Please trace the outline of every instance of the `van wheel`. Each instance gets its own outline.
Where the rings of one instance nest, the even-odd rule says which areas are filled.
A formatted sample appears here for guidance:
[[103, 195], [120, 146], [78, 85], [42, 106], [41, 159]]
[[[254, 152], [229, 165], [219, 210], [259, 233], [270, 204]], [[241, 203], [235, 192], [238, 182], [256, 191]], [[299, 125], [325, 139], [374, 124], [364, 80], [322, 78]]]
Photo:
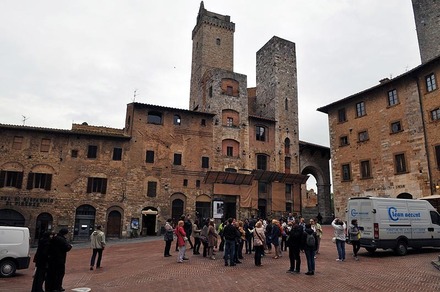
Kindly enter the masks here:
[[14, 275], [16, 271], [16, 265], [14, 261], [8, 259], [3, 261], [0, 264], [0, 276], [5, 277], [10, 277]]
[[365, 249], [371, 254], [373, 254], [376, 250], [376, 248], [372, 248], [370, 247]]
[[397, 255], [402, 256], [406, 255], [408, 250], [406, 242], [405, 242], [401, 240], [399, 241], [398, 242], [396, 248], [394, 250]]

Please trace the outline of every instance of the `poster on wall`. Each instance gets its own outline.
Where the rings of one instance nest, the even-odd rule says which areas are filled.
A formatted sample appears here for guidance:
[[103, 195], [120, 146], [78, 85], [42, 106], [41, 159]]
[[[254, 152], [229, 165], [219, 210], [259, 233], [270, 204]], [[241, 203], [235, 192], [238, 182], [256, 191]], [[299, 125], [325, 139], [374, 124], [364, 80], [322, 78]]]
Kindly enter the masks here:
[[223, 201], [213, 201], [213, 218], [216, 219], [221, 219], [223, 217], [224, 213], [224, 205]]

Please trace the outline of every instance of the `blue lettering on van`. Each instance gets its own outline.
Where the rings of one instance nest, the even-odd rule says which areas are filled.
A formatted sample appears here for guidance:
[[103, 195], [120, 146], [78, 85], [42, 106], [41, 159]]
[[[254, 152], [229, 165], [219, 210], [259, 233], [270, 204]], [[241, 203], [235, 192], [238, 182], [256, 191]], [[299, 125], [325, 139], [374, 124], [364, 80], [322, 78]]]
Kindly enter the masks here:
[[404, 215], [404, 213], [399, 213], [395, 207], [389, 207], [388, 209], [388, 213], [391, 220], [394, 221], [398, 221], [400, 217], [403, 217]]
[[351, 209], [350, 212], [351, 216], [354, 217], [364, 217], [369, 215], [369, 213], [364, 211], [365, 212], [360, 212], [355, 209]]
[[408, 212], [406, 213], [398, 212], [396, 208], [394, 207], [389, 207], [388, 209], [388, 213], [391, 220], [394, 221], [398, 221], [400, 217], [401, 218], [421, 218], [421, 213], [419, 212]]

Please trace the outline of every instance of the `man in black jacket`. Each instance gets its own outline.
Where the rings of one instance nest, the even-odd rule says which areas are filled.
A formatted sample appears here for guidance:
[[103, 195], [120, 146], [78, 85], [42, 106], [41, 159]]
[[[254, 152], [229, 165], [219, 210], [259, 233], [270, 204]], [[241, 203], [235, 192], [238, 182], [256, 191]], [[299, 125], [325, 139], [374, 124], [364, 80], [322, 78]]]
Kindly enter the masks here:
[[303, 236], [303, 230], [302, 226], [298, 225], [297, 222], [292, 221], [288, 224], [292, 226], [286, 244], [289, 248], [290, 269], [286, 273], [300, 273], [301, 260], [300, 255], [300, 251], [304, 249], [302, 240]]
[[[235, 266], [236, 264], [234, 258], [235, 252], [236, 238], [240, 237], [240, 234], [237, 228], [236, 228], [234, 220], [230, 218], [229, 217], [227, 225], [224, 227], [223, 231], [223, 235], [225, 239], [225, 245], [224, 256], [225, 266]], [[229, 259], [229, 264], [228, 262]]]
[[187, 238], [190, 245], [190, 249], [193, 249], [193, 244], [191, 240], [192, 229], [192, 225], [193, 225], [191, 220], [191, 216], [188, 214], [187, 213], [186, 219], [184, 223], [184, 228], [186, 235]]
[[49, 247], [48, 269], [46, 281], [46, 291], [66, 291], [62, 286], [63, 279], [65, 274], [65, 269], [66, 257], [67, 253], [71, 250], [72, 246], [67, 242], [66, 235], [68, 234], [68, 230], [66, 228], [62, 228], [57, 235], [52, 238], [50, 242]]

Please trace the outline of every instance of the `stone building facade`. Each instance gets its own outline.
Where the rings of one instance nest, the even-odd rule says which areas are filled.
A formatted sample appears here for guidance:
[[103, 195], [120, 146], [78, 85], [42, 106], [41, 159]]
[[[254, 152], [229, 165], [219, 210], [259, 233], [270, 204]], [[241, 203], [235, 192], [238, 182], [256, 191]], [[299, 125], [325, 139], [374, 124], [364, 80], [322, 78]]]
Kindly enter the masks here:
[[[378, 85], [320, 108], [318, 110], [328, 114], [329, 125], [335, 211], [336, 216], [344, 218], [347, 201], [350, 197], [369, 196], [408, 198], [420, 198], [439, 194], [440, 182], [440, 134], [438, 130], [440, 121], [440, 94], [438, 88], [438, 76], [440, 76], [440, 62], [439, 51], [434, 54], [433, 48], [438, 48], [440, 28], [436, 25], [430, 25], [431, 30], [435, 28], [436, 37], [432, 38], [417, 25], [420, 43], [420, 48], [423, 64], [395, 78], [381, 80]], [[438, 5], [438, 1], [413, 1], [416, 24], [433, 6]], [[433, 20], [433, 10], [429, 18]]]
[[[167, 218], [178, 220], [182, 214], [191, 214], [197, 219], [210, 218], [220, 219], [227, 217], [247, 218], [251, 216], [282, 217], [288, 212], [303, 213], [301, 197], [309, 173], [317, 175], [321, 191], [317, 194], [323, 218], [331, 217], [328, 148], [298, 141], [298, 105], [295, 44], [274, 36], [257, 54], [257, 84], [255, 88], [247, 88], [247, 76], [233, 71], [233, 35], [236, 25], [230, 21], [230, 17], [207, 11], [202, 1], [193, 34], [193, 54], [189, 110], [133, 102], [127, 105], [124, 128], [120, 129], [74, 124], [71, 130], [61, 130], [0, 124], [0, 224], [29, 226], [33, 237], [37, 239], [41, 233], [49, 229], [70, 228], [74, 240], [87, 238], [97, 223], [103, 225], [108, 236], [157, 235]], [[301, 152], [306, 156], [305, 164], [301, 165]], [[321, 172], [315, 170], [323, 165]]]

